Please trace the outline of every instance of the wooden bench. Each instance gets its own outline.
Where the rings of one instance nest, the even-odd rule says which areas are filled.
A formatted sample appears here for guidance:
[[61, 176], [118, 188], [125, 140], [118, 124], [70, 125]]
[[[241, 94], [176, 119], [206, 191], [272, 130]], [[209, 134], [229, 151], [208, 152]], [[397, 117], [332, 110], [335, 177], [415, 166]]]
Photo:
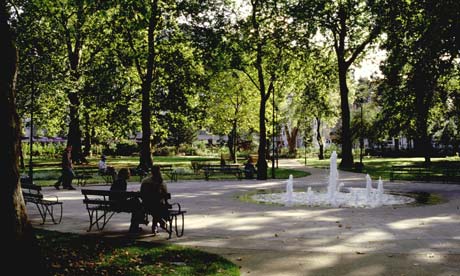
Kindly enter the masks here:
[[176, 171], [171, 164], [166, 164], [164, 165], [159, 165], [161, 171], [163, 175], [166, 175], [171, 181], [172, 182], [177, 182], [177, 173]]
[[443, 183], [447, 183], [452, 182], [456, 183], [460, 182], [460, 167], [447, 167], [443, 169], [442, 174], [442, 179]]
[[[34, 204], [37, 208], [42, 219], [42, 224], [44, 224], [48, 215], [49, 215], [51, 219], [54, 224], [59, 224], [61, 221], [63, 212], [62, 208], [63, 203], [58, 200], [60, 199], [56, 196], [52, 199], [45, 198], [41, 191], [41, 186], [36, 185], [32, 184], [23, 184], [21, 185], [23, 197], [26, 204], [29, 203]], [[59, 217], [55, 217], [54, 207], [59, 207]]]
[[129, 168], [130, 174], [132, 176], [138, 176], [139, 178], [139, 182], [142, 182], [142, 179], [146, 177], [148, 174], [147, 172], [140, 168]]
[[390, 176], [390, 181], [394, 181], [396, 178], [396, 176], [414, 176], [416, 180], [425, 181], [430, 181], [431, 177], [431, 171], [428, 167], [414, 166], [393, 166], [391, 167]]
[[77, 185], [82, 186], [86, 186], [88, 179], [89, 179], [93, 177], [92, 174], [88, 168], [83, 167], [79, 167], [74, 169], [75, 176], [74, 180], [75, 178], [77, 182]]
[[[168, 202], [171, 198], [171, 194], [169, 192], [166, 196], [167, 202], [168, 208], [168, 214], [164, 221], [164, 222], [166, 226], [167, 227], [163, 228], [169, 234], [168, 239], [170, 239], [174, 230], [175, 233], [177, 237], [179, 237], [183, 236], [184, 232], [184, 216], [186, 212], [186, 211], [182, 209], [180, 204], [176, 202], [172, 203]], [[155, 225], [152, 225], [152, 232], [155, 233]]]
[[[140, 192], [126, 191], [95, 190], [93, 189], [82, 189], [81, 191], [84, 196], [83, 202], [86, 206], [90, 221], [88, 231], [89, 233], [94, 225], [98, 230], [102, 231], [114, 214], [122, 212], [131, 213], [136, 210], [129, 209], [128, 207], [120, 207], [120, 200], [128, 200], [132, 198], [136, 198], [140, 200]], [[187, 211], [182, 210], [179, 203], [169, 204], [168, 217], [166, 223], [167, 227], [165, 229], [169, 235], [168, 239], [171, 238], [173, 231], [173, 225], [177, 237], [181, 237], [184, 232], [184, 215]], [[178, 217], [181, 216], [181, 224], [178, 226]], [[109, 200], [111, 195], [119, 200]], [[152, 231], [156, 231], [153, 225], [152, 226]], [[170, 194], [168, 194], [168, 198], [170, 199]]]
[[240, 181], [242, 178], [243, 170], [238, 166], [240, 165], [227, 165], [223, 166], [219, 165], [207, 165], [203, 167], [205, 178], [207, 180], [209, 180], [209, 177], [214, 174], [230, 174], [235, 175]]
[[199, 174], [203, 169], [206, 166], [211, 165], [209, 161], [204, 161], [202, 160], [198, 161], [194, 160], [196, 161], [191, 161], [191, 167], [193, 171], [195, 174]]
[[107, 170], [98, 170], [98, 175], [102, 177], [104, 179], [104, 183], [108, 185], [112, 184], [116, 179], [117, 175], [117, 173], [114, 167], [109, 166], [105, 169]]

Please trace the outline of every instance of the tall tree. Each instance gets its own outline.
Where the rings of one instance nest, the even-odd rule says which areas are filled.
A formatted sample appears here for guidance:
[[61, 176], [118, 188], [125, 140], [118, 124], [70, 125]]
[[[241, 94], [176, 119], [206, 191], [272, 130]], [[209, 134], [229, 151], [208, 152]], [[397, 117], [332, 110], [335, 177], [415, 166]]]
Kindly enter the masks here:
[[[2, 268], [20, 275], [24, 275], [32, 270], [41, 275], [46, 275], [40, 253], [37, 247], [32, 228], [28, 219], [20, 185], [18, 164], [20, 143], [20, 124], [18, 115], [16, 110], [15, 83], [17, 68], [17, 53], [12, 33], [9, 24], [9, 18], [8, 7], [5, 1], [0, 1], [0, 42], [0, 51], [2, 58], [0, 65], [0, 130], [4, 138], [0, 146], [0, 175], [2, 179], [3, 188], [0, 194], [2, 204], [0, 210], [4, 224], [2, 238], [2, 243], [5, 253], [1, 262]], [[30, 261], [26, 267], [18, 262], [24, 258]]]
[[40, 0], [38, 1], [26, 1], [24, 6], [26, 15], [35, 16], [35, 22], [30, 20], [29, 24], [39, 30], [40, 36], [33, 34], [29, 35], [34, 38], [32, 44], [37, 43], [39, 49], [46, 58], [50, 54], [42, 52], [48, 50], [52, 51], [54, 65], [59, 64], [59, 67], [54, 67], [52, 73], [56, 76], [55, 81], [60, 84], [51, 88], [65, 93], [67, 97], [68, 117], [68, 130], [67, 135], [68, 143], [73, 145], [72, 155], [75, 162], [85, 161], [82, 152], [81, 110], [83, 90], [87, 68], [91, 67], [94, 56], [103, 47], [94, 47], [98, 43], [94, 43], [94, 27], [99, 28], [97, 17], [101, 15], [100, 11], [105, 3], [85, 0], [48, 1]]
[[285, 36], [290, 22], [287, 14], [285, 2], [269, 1], [251, 0], [248, 6], [250, 10], [249, 15], [238, 22], [231, 34], [233, 38], [229, 47], [233, 53], [231, 64], [233, 68], [242, 71], [250, 80], [259, 92], [259, 142], [257, 168], [257, 179], [262, 180], [267, 179], [267, 170], [268, 166], [266, 161], [267, 151], [266, 105], [270, 97], [274, 92], [277, 80], [289, 67], [286, 56], [291, 41], [289, 36]]
[[[140, 159], [140, 166], [146, 169], [153, 165], [151, 153], [153, 138], [160, 141], [169, 135], [168, 131], [176, 132], [183, 116], [190, 111], [187, 100], [187, 96], [193, 89], [198, 74], [190, 68], [201, 66], [192, 63], [193, 54], [187, 53], [187, 46], [180, 38], [181, 31], [178, 27], [179, 8], [174, 1], [166, 0], [127, 1], [118, 6], [118, 13], [114, 20], [116, 31], [114, 35], [121, 35], [121, 41], [116, 52], [125, 65], [133, 67], [139, 87], [139, 92], [142, 98], [141, 109], [142, 137]], [[164, 127], [160, 122], [163, 119], [176, 121], [170, 126]], [[185, 137], [168, 140], [176, 145]], [[176, 116], [171, 113], [175, 112], [181, 113]], [[192, 115], [191, 111], [188, 115]]]
[[208, 100], [204, 103], [208, 112], [208, 120], [206, 124], [212, 132], [217, 134], [228, 135], [228, 146], [232, 160], [236, 163], [236, 154], [238, 146], [238, 138], [243, 134], [247, 134], [253, 130], [257, 129], [257, 112], [253, 112], [257, 109], [257, 101], [252, 100], [257, 96], [257, 91], [254, 91], [254, 86], [240, 71], [234, 70], [230, 70], [216, 74], [210, 84], [210, 88], [206, 96]]
[[[442, 76], [449, 73], [452, 67], [457, 64], [460, 53], [458, 38], [460, 31], [460, 24], [458, 19], [460, 15], [460, 2], [452, 0], [434, 1], [429, 0], [417, 1], [410, 1], [388, 0], [385, 4], [381, 18], [388, 36], [384, 46], [389, 53], [384, 72], [386, 77], [382, 87], [387, 99], [398, 97], [409, 109], [396, 109], [396, 113], [402, 114], [412, 127], [414, 134], [414, 145], [418, 155], [423, 156], [426, 163], [430, 163], [431, 149], [431, 134], [429, 130], [432, 108], [435, 104], [436, 94], [440, 92], [439, 81]], [[388, 111], [389, 102], [385, 102], [384, 112]]]
[[341, 134], [342, 152], [341, 167], [353, 167], [352, 143], [350, 125], [349, 90], [347, 82], [347, 75], [351, 66], [363, 53], [367, 46], [373, 42], [380, 33], [381, 28], [377, 23], [375, 14], [370, 12], [373, 5], [376, 5], [376, 1], [352, 0], [348, 0], [330, 1], [322, 0], [315, 2], [300, 0], [296, 8], [301, 12], [297, 13], [300, 18], [314, 18], [321, 29], [322, 33], [334, 50], [337, 58], [337, 68], [340, 91], [341, 109], [342, 129]]
[[322, 130], [325, 124], [331, 124], [337, 120], [338, 112], [335, 111], [338, 107], [337, 81], [337, 67], [334, 65], [333, 52], [326, 49], [320, 48], [312, 51], [306, 58], [305, 65], [302, 71], [303, 75], [302, 85], [303, 89], [302, 94], [302, 109], [306, 116], [315, 120], [316, 131], [316, 138], [319, 148], [318, 157], [320, 160], [324, 159], [324, 143], [322, 135]]

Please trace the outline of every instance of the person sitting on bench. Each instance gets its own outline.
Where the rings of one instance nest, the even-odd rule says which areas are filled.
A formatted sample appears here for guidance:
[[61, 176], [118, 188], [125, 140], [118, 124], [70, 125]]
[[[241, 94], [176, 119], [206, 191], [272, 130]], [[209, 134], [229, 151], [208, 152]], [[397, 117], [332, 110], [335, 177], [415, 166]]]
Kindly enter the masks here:
[[107, 167], [106, 160], [106, 156], [104, 155], [102, 155], [100, 160], [98, 164], [99, 173], [102, 175], [106, 173]]
[[168, 218], [168, 210], [167, 195], [168, 193], [166, 185], [163, 180], [159, 166], [152, 166], [151, 171], [151, 177], [145, 178], [142, 182], [140, 191], [142, 202], [147, 213], [152, 214], [152, 229], [156, 234], [157, 230], [157, 224], [159, 223], [161, 228], [166, 229], [166, 224], [164, 220]]
[[256, 169], [252, 161], [251, 157], [249, 157], [244, 167], [245, 178], [248, 179], [252, 179], [254, 178], [254, 174], [256, 174]]
[[[126, 209], [131, 210], [131, 222], [129, 232], [133, 233], [137, 233], [143, 230], [139, 227], [139, 223], [148, 224], [148, 222], [145, 218], [145, 214], [141, 203], [138, 198], [131, 198], [126, 200], [122, 197], [118, 198], [115, 194], [110, 196], [110, 200], [119, 201], [119, 209]], [[122, 168], [118, 173], [118, 177], [112, 184], [109, 191], [127, 191], [127, 181], [130, 176], [130, 171], [126, 168]]]

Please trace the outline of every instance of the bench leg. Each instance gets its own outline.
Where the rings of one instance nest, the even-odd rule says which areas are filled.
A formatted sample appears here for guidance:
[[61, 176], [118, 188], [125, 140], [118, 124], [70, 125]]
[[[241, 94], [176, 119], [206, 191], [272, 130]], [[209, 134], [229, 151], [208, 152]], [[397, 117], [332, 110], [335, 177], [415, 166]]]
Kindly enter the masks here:
[[41, 225], [43, 225], [45, 223], [47, 214], [46, 211], [45, 207], [42, 205], [38, 203], [35, 203], [36, 206], [42, 219], [42, 221]]
[[[46, 223], [46, 219], [49, 215], [51, 219], [54, 224], [59, 224], [62, 220], [62, 216], [63, 212], [62, 207], [62, 203], [50, 204], [40, 203], [38, 202], [34, 204], [39, 212], [41, 219], [42, 217], [42, 221], [40, 224], [42, 225]], [[54, 205], [59, 205], [60, 209], [59, 219], [56, 219], [54, 215]]]
[[[58, 224], [62, 221], [62, 217], [63, 211], [62, 203], [58, 204], [48, 205], [45, 206], [45, 215], [47, 212], [50, 216], [54, 224]], [[55, 219], [54, 212], [54, 207], [55, 205], [59, 205], [60, 209], [59, 219], [57, 220]]]
[[[114, 214], [116, 212], [110, 212], [110, 214], [111, 215], [107, 215], [109, 212], [104, 210], [88, 210], [88, 212], [90, 220], [90, 225], [87, 231], [88, 232], [90, 232], [93, 226], [96, 225], [97, 229], [101, 231], [102, 230], [103, 230], [106, 225], [110, 220]], [[100, 215], [99, 216], [99, 211], [104, 212]], [[100, 223], [101, 219], [102, 221], [102, 226]]]
[[178, 221], [177, 223], [178, 219], [176, 214], [174, 217], [175, 225], [175, 228], [176, 236], [179, 237], [183, 236], [184, 232], [184, 213], [179, 214], [181, 215], [181, 218], [180, 233], [178, 227]]

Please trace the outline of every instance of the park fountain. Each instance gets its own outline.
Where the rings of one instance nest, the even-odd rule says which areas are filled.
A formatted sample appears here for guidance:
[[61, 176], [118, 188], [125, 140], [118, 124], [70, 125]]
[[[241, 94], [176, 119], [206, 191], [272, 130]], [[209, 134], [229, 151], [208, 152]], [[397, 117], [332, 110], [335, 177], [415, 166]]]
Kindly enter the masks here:
[[293, 196], [293, 178], [292, 173], [289, 177], [288, 181], [287, 179], [286, 190], [286, 200], [285, 205], [288, 206], [292, 206]]
[[414, 201], [414, 198], [385, 193], [382, 181], [380, 177], [378, 181], [377, 190], [372, 187], [372, 178], [368, 175], [365, 176], [365, 188], [353, 187], [345, 187], [344, 183], [339, 183], [339, 176], [337, 168], [337, 155], [335, 151], [331, 154], [328, 180], [328, 184], [326, 188], [326, 192], [317, 191], [313, 191], [312, 187], [308, 187], [306, 192], [294, 192], [293, 186], [294, 182], [292, 174], [286, 182], [286, 193], [280, 193], [258, 194], [252, 196], [253, 199], [260, 202], [278, 203], [283, 204], [288, 207], [295, 205], [320, 206], [339, 207], [368, 208], [373, 208], [388, 205], [397, 205], [410, 203]]

